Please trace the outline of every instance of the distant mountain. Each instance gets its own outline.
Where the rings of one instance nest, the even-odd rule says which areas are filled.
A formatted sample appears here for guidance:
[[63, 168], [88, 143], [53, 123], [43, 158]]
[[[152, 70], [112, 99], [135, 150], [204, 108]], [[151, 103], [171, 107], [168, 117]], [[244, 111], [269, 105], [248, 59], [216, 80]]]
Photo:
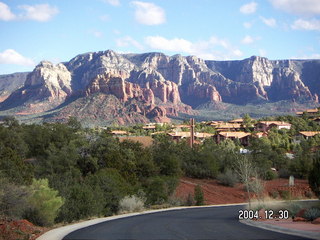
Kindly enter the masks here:
[[[187, 56], [175, 55], [170, 57], [160, 53], [128, 54], [119, 54], [110, 50], [79, 55], [67, 62], [55, 65], [47, 61], [42, 62], [28, 75], [22, 87], [12, 92], [8, 98], [0, 104], [0, 110], [13, 112], [17, 114], [26, 114], [46, 112], [51, 113], [45, 117], [56, 120], [63, 120], [70, 115], [100, 123], [130, 123], [154, 121], [169, 121], [169, 118], [177, 118], [179, 114], [192, 115], [198, 115], [197, 107], [216, 105], [220, 103], [227, 103], [241, 105], [250, 103], [257, 104], [287, 100], [294, 102], [318, 103], [318, 96], [320, 92], [320, 60], [290, 60], [272, 61], [265, 58], [254, 56], [250, 58], [238, 61], [206, 61], [194, 56]], [[18, 81], [23, 82], [23, 75]]]
[[20, 88], [23, 86], [26, 80], [28, 73], [29, 72], [25, 72], [21, 73], [16, 73], [4, 75], [0, 75], [0, 102], [6, 99], [11, 93]]

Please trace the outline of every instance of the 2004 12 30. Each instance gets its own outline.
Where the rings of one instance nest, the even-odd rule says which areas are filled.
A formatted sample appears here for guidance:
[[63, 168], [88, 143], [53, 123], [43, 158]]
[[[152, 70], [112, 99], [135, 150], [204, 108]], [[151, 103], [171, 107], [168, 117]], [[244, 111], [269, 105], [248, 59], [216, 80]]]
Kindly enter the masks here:
[[[281, 210], [275, 211], [270, 209], [268, 210], [264, 210], [263, 214], [265, 219], [288, 219], [289, 217], [289, 211], [287, 210]], [[262, 215], [261, 217], [258, 210], [239, 210], [239, 220], [249, 220], [258, 219], [262, 219]]]

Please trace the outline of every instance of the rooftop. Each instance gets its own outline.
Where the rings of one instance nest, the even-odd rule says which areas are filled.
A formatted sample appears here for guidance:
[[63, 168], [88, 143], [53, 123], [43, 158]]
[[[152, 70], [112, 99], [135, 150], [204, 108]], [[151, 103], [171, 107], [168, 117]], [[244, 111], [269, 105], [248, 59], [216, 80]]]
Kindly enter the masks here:
[[300, 131], [299, 133], [304, 136], [308, 137], [312, 137], [316, 135], [320, 134], [320, 131]]
[[258, 125], [260, 123], [270, 126], [269, 125], [286, 126], [291, 126], [291, 124], [287, 122], [279, 121], [261, 121], [259, 123], [258, 121]]
[[227, 138], [232, 137], [237, 138], [241, 138], [246, 137], [250, 135], [251, 135], [251, 133], [241, 132], [221, 132], [218, 134]]

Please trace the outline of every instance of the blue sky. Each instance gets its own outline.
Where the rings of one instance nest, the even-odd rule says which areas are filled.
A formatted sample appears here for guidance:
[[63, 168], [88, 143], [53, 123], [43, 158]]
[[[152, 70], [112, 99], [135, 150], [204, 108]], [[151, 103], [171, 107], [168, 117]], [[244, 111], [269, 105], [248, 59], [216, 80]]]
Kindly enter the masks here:
[[32, 70], [36, 64], [43, 60], [48, 60], [56, 63], [69, 60], [81, 53], [111, 49], [121, 53], [162, 52], [168, 55], [180, 54], [185, 55], [194, 55], [206, 59], [218, 60], [243, 59], [255, 55], [262, 56], [272, 59], [286, 59], [291, 58], [320, 59], [320, 0], [314, 0], [168, 0], [133, 1], [127, 0], [0, 0], [0, 74]]

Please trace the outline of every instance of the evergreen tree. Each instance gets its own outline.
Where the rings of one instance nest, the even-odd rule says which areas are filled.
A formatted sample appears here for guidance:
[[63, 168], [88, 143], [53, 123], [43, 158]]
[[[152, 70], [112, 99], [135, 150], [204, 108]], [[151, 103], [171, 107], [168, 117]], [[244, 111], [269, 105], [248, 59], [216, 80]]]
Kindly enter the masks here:
[[200, 186], [201, 185], [197, 185], [196, 187], [195, 185], [194, 192], [194, 197], [195, 203], [197, 206], [204, 205], [204, 195], [202, 190]]
[[308, 181], [309, 179], [309, 184], [312, 190], [316, 195], [318, 197], [320, 197], [320, 159], [318, 154], [317, 158], [315, 158], [313, 163], [313, 167], [310, 171]]

